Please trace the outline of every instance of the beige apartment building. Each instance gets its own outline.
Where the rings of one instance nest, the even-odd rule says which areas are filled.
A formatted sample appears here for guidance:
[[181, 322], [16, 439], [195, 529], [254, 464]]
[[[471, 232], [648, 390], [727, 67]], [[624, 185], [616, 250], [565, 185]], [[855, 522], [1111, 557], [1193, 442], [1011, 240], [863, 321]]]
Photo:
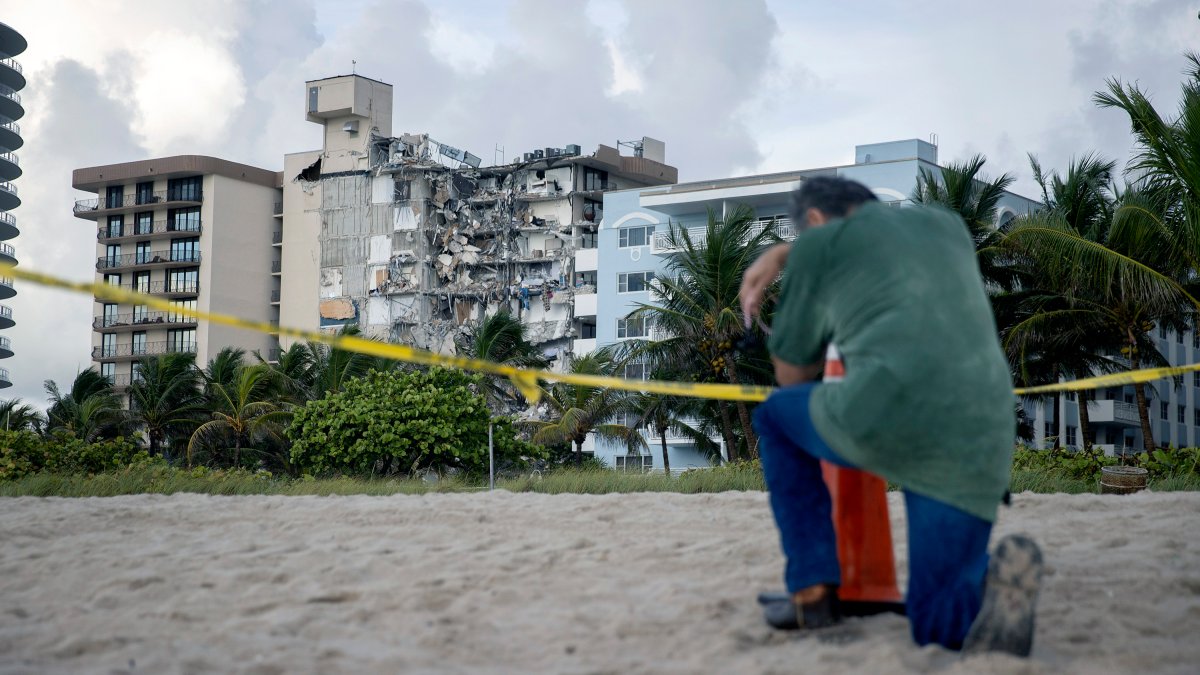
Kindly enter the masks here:
[[[206, 156], [186, 155], [77, 169], [73, 173], [72, 187], [98, 196], [75, 202], [74, 216], [96, 223], [96, 280], [165, 299], [176, 306], [236, 315], [256, 320], [278, 322], [279, 264], [276, 246], [281, 198], [279, 173]], [[269, 354], [278, 344], [275, 336], [201, 322], [174, 312], [152, 310], [144, 305], [115, 304], [97, 300], [94, 313], [92, 358], [101, 373], [111, 378], [119, 391], [138, 377], [138, 360], [144, 357], [172, 352], [194, 353], [201, 366], [226, 346]]]

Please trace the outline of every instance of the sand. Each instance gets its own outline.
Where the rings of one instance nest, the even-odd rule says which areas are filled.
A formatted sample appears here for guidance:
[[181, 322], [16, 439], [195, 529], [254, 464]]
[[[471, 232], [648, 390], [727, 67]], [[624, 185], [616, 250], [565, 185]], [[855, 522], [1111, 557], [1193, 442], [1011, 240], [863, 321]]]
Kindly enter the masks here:
[[[1028, 531], [1045, 547], [1048, 563], [1034, 654], [1028, 662], [999, 654], [965, 660], [944, 649], [911, 645], [903, 618], [890, 616], [854, 620], [818, 636], [772, 632], [761, 621], [754, 593], [779, 586], [781, 560], [764, 493], [551, 496], [499, 493], [381, 497], [216, 497], [195, 495], [0, 500], [0, 672], [290, 673], [319, 672], [785, 673], [886, 672], [994, 673], [1196, 673], [1200, 663], [1200, 494], [1017, 495], [998, 523], [997, 532]], [[902, 510], [891, 494], [899, 565], [905, 560]]]

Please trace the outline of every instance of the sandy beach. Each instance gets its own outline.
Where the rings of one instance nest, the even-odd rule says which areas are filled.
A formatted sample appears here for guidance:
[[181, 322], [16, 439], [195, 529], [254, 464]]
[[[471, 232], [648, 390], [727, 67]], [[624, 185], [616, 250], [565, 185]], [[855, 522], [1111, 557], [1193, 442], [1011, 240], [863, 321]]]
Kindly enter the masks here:
[[[0, 672], [179, 673], [425, 672], [678, 673], [892, 672], [989, 673], [1193, 673], [1200, 657], [1200, 494], [1141, 494], [1124, 497], [1021, 494], [1002, 513], [997, 532], [1031, 532], [1046, 550], [1050, 573], [1045, 584], [1033, 657], [1027, 661], [996, 655], [966, 660], [941, 648], [912, 646], [904, 619], [892, 616], [857, 619], [818, 635], [775, 633], [762, 624], [754, 595], [779, 586], [781, 557], [763, 493], [558, 496], [498, 493], [381, 497], [217, 497], [189, 495], [75, 499], [4, 499], [0, 508]], [[893, 493], [892, 514], [901, 574], [905, 558], [902, 507]]]

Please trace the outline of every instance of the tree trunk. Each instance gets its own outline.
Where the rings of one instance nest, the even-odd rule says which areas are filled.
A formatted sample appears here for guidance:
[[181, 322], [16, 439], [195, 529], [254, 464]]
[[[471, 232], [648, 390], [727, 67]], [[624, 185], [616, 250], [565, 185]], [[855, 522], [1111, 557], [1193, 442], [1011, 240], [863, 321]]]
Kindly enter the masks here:
[[727, 460], [732, 463], [736, 458], [736, 445], [732, 429], [732, 425], [728, 408], [728, 403], [725, 401], [718, 401], [717, 404], [721, 419], [724, 438], [727, 451]]
[[582, 460], [583, 456], [582, 447], [582, 440], [576, 440], [575, 443], [576, 448], [575, 459], [576, 468], [581, 470], [582, 466]]
[[[1153, 452], [1154, 446], [1153, 433], [1151, 429], [1147, 400], [1144, 383], [1138, 383], [1134, 385], [1140, 423], [1143, 435], [1143, 444], [1144, 450], [1148, 453]], [[1130, 360], [1131, 370], [1138, 370], [1140, 367], [1140, 360], [1135, 352], [1131, 349]], [[1131, 346], [1137, 343], [1131, 342]]]
[[158, 433], [154, 431], [150, 431], [148, 434], [149, 438], [149, 453], [152, 457], [158, 455], [159, 442]]
[[[741, 423], [743, 428], [743, 432], [746, 443], [747, 455], [750, 459], [754, 459], [758, 457], [757, 450], [757, 437], [753, 429], [752, 423], [746, 402], [742, 401], [738, 401], [736, 405]], [[738, 375], [737, 369], [731, 357], [727, 369], [728, 378], [731, 384], [737, 385], [741, 384]]]
[[664, 471], [665, 476], [669, 479], [671, 477], [668, 452], [666, 437], [666, 428], [660, 428], [660, 437], [663, 461]]
[[1090, 449], [1092, 442], [1090, 436], [1090, 415], [1088, 409], [1088, 391], [1079, 391], [1077, 399], [1079, 410], [1080, 431], [1082, 435], [1082, 446], [1084, 450]]
[[234, 458], [233, 467], [236, 468], [240, 467], [240, 453], [242, 442], [240, 434], [235, 435], [235, 451]]

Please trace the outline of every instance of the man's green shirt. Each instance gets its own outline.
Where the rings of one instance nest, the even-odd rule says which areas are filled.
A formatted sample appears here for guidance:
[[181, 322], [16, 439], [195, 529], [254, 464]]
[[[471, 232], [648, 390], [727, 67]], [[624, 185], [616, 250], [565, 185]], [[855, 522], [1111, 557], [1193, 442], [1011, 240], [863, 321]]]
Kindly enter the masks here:
[[776, 357], [798, 366], [822, 362], [829, 342], [840, 350], [846, 369], [845, 381], [818, 386], [809, 402], [815, 429], [843, 459], [909, 489], [991, 521], [1010, 479], [1015, 423], [1012, 383], [967, 227], [959, 217], [943, 209], [920, 207], [898, 209], [869, 202], [848, 217], [801, 233], [794, 242], [785, 270], [769, 348]]

